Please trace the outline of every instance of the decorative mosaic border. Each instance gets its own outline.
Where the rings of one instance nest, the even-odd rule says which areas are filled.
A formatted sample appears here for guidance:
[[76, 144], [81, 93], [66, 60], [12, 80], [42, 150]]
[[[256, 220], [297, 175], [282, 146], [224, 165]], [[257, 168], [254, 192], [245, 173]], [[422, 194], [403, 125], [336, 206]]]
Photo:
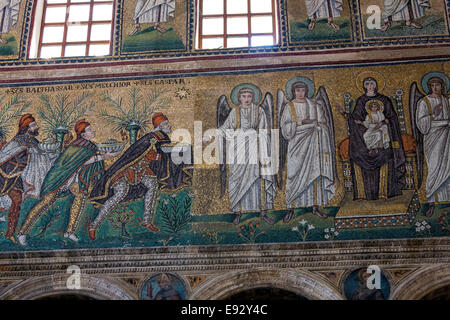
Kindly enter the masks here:
[[[116, 0], [113, 37], [113, 52], [112, 56], [94, 57], [78, 57], [47, 59], [27, 59], [27, 45], [31, 36], [32, 16], [35, 0], [28, 0], [25, 6], [21, 36], [18, 49], [19, 53], [18, 58], [7, 59], [0, 57], [0, 67], [13, 66], [48, 66], [65, 64], [111, 62], [124, 62], [134, 60], [140, 60], [166, 58], [225, 56], [263, 54], [281, 54], [292, 52], [309, 52], [321, 54], [323, 50], [342, 49], [354, 52], [371, 48], [390, 46], [399, 47], [442, 45], [450, 44], [450, 36], [426, 36], [373, 39], [363, 39], [360, 7], [357, 0], [351, 0], [351, 15], [352, 40], [345, 40], [333, 42], [301, 42], [290, 43], [287, 9], [287, 0], [279, 0], [280, 36], [280, 44], [276, 46], [264, 47], [212, 50], [195, 50], [194, 46], [195, 24], [195, 0], [186, 0], [186, 7], [187, 14], [186, 21], [186, 48], [182, 50], [151, 51], [128, 54], [121, 52], [124, 0]], [[450, 13], [450, 0], [445, 0], [446, 4], [446, 22], [449, 27]]]
[[446, 12], [444, 12], [447, 29], [447, 35], [432, 35], [400, 37], [389, 37], [371, 38], [365, 37], [365, 33], [363, 30], [364, 28], [362, 19], [363, 15], [361, 9], [360, 3], [355, 0], [352, 0], [353, 4], [353, 15], [359, 18], [359, 24], [357, 30], [359, 34], [359, 38], [362, 46], [374, 46], [397, 45], [401, 45], [424, 44], [428, 43], [432, 44], [437, 43], [450, 43], [450, 23], [449, 25], [450, 17], [450, 0], [443, 0], [444, 11], [447, 8]]
[[[137, 53], [130, 53], [122, 52], [123, 38], [122, 36], [124, 27], [123, 23], [124, 5], [122, 4], [120, 10], [117, 10], [116, 29], [121, 31], [116, 35], [114, 51], [116, 56], [122, 56], [128, 58], [138, 58], [143, 55], [147, 55], [152, 56], [156, 54], [166, 53], [178, 56], [176, 53], [182, 53], [187, 52], [192, 50], [191, 42], [188, 40], [192, 37], [190, 30], [191, 30], [190, 25], [192, 14], [195, 11], [191, 8], [192, 4], [191, 1], [186, 1], [186, 37], [185, 42], [186, 40], [185, 49], [169, 50], [141, 51]], [[115, 0], [120, 2], [125, 0]], [[194, 22], [192, 21], [191, 25], [194, 25]]]
[[289, 44], [289, 46], [293, 46], [296, 50], [300, 50], [304, 49], [311, 50], [316, 46], [321, 47], [325, 46], [327, 48], [341, 48], [354, 46], [355, 40], [355, 21], [358, 21], [358, 17], [352, 14], [352, 6], [354, 6], [356, 0], [348, 0], [349, 17], [350, 31], [350, 39], [341, 40], [317, 41], [304, 41], [306, 42], [296, 41], [292, 42], [290, 35], [290, 25], [288, 15], [287, 0], [280, 0], [279, 4], [280, 8], [281, 16], [280, 23], [282, 20], [283, 26], [288, 32], [284, 34], [285, 38], [283, 39], [285, 43]]
[[431, 238], [343, 241], [299, 243], [248, 244], [212, 246], [192, 246], [96, 249], [41, 251], [11, 252], [0, 253], [0, 279], [23, 278], [52, 275], [57, 271], [65, 270], [74, 263], [89, 274], [107, 274], [111, 275], [148, 274], [160, 272], [172, 272], [182, 274], [208, 274], [212, 272], [227, 272], [235, 270], [246, 270], [258, 268], [300, 268], [320, 270], [350, 268], [373, 264], [381, 265], [385, 268], [401, 265], [420, 265], [442, 263], [450, 263], [450, 238]]
[[408, 211], [404, 213], [368, 216], [360, 217], [335, 217], [335, 229], [347, 229], [368, 228], [383, 227], [402, 226], [406, 226], [411, 225], [420, 209], [420, 204], [419, 197], [417, 191], [415, 191], [407, 210]]

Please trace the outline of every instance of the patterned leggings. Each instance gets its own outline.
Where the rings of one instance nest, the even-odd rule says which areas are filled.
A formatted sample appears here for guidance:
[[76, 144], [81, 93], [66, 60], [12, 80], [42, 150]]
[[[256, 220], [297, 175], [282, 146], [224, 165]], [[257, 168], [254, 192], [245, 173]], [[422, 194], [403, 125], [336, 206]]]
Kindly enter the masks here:
[[[93, 222], [90, 227], [92, 229], [97, 229], [102, 223], [107, 216], [125, 197], [128, 193], [129, 185], [125, 178], [121, 178], [113, 185], [114, 195], [105, 202], [98, 215]], [[142, 177], [141, 183], [148, 189], [144, 197], [144, 214], [143, 223], [146, 224], [152, 223], [151, 222], [153, 214], [153, 207], [154, 199], [157, 188], [157, 178], [149, 176]]]

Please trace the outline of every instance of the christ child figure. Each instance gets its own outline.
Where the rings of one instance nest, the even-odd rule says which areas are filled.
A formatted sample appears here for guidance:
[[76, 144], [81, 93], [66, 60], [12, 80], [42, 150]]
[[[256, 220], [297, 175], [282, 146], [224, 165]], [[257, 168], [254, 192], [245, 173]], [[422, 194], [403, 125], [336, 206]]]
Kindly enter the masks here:
[[369, 151], [369, 155], [373, 156], [377, 155], [382, 148], [387, 149], [390, 147], [390, 140], [387, 123], [388, 123], [383, 113], [384, 107], [381, 101], [377, 100], [369, 100], [366, 104], [367, 115], [364, 122], [357, 120], [355, 122], [361, 125], [364, 125], [367, 129], [363, 135], [363, 138], [366, 146]]

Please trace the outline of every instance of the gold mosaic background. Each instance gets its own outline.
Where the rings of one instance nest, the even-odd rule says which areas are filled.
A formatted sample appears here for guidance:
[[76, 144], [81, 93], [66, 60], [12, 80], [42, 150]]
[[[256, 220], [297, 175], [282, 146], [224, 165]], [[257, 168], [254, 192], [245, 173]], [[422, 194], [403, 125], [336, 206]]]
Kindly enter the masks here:
[[[367, 71], [376, 71], [384, 76], [386, 84], [382, 94], [392, 96], [399, 89], [404, 90], [403, 100], [407, 131], [411, 135], [409, 108], [409, 88], [414, 81], [419, 83], [424, 74], [434, 71], [450, 74], [450, 63], [418, 63], [392, 66], [337, 68], [233, 75], [200, 76], [191, 78], [155, 79], [132, 81], [83, 83], [49, 86], [31, 86], [20, 88], [1, 89], [2, 93], [10, 95], [14, 92], [22, 91], [26, 98], [33, 102], [30, 112], [34, 113], [40, 126], [44, 126], [36, 111], [42, 103], [39, 98], [45, 88], [53, 88], [55, 93], [46, 93], [52, 95], [65, 91], [57, 91], [65, 88], [72, 97], [79, 96], [83, 92], [93, 92], [91, 99], [96, 105], [94, 109], [86, 114], [85, 118], [89, 120], [97, 131], [96, 142], [103, 142], [111, 138], [119, 138], [118, 133], [102, 119], [98, 117], [98, 112], [105, 107], [113, 112], [101, 98], [102, 93], [109, 91], [114, 98], [122, 97], [125, 105], [128, 101], [131, 88], [138, 88], [141, 94], [149, 93], [156, 88], [164, 90], [164, 97], [170, 98], [170, 105], [162, 111], [169, 117], [174, 129], [187, 129], [194, 138], [194, 121], [201, 121], [203, 132], [216, 126], [216, 113], [217, 99], [225, 93], [231, 106], [230, 93], [234, 87], [241, 83], [251, 82], [260, 87], [263, 94], [270, 92], [274, 97], [275, 104], [277, 89], [284, 90], [286, 82], [295, 76], [307, 76], [315, 83], [316, 93], [320, 86], [325, 86], [331, 103], [335, 127], [336, 146], [347, 137], [347, 127], [345, 118], [337, 112], [336, 103], [344, 105], [344, 93], [349, 92], [354, 100], [361, 95], [355, 81], [360, 73]], [[226, 213], [230, 212], [227, 194], [219, 200], [219, 176], [218, 165], [196, 165], [193, 183], [195, 196], [192, 214], [200, 215]], [[343, 185], [339, 185], [330, 205], [339, 205], [344, 192]], [[284, 209], [284, 190], [279, 190], [276, 198], [275, 209]], [[338, 173], [342, 184], [343, 178], [341, 163], [338, 158]], [[15, 130], [9, 134], [8, 141], [15, 134]], [[46, 137], [41, 129], [40, 140]], [[420, 195], [423, 201], [424, 190], [420, 190]]]

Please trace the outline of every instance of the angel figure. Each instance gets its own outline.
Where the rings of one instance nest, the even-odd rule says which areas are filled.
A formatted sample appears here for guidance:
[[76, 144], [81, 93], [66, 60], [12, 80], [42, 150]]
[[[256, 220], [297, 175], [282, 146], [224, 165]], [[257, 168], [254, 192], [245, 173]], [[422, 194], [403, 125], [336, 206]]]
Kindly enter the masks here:
[[279, 162], [280, 168], [278, 178], [278, 186], [281, 190], [283, 183], [283, 169], [287, 164], [286, 193], [286, 205], [289, 210], [283, 219], [283, 223], [288, 223], [293, 215], [295, 207], [313, 207], [313, 213], [322, 218], [328, 217], [319, 207], [326, 205], [335, 194], [335, 184], [338, 180], [336, 166], [336, 156], [333, 121], [331, 108], [325, 88], [320, 87], [314, 99], [314, 83], [306, 77], [296, 76], [286, 84], [286, 95], [282, 90], [278, 90], [277, 109], [278, 126], [281, 130], [279, 145]]
[[410, 108], [414, 138], [417, 140], [417, 150], [418, 188], [420, 188], [423, 180], [424, 168], [424, 162], [426, 161], [428, 172], [426, 179], [426, 194], [429, 205], [425, 215], [430, 218], [434, 212], [436, 202], [450, 202], [450, 121], [450, 102], [447, 92], [449, 88], [450, 80], [446, 75], [439, 72], [430, 72], [423, 77], [421, 83], [422, 88], [426, 95], [422, 94], [419, 90], [416, 81], [411, 85], [410, 94]]
[[[267, 214], [267, 210], [272, 210], [276, 191], [276, 180], [274, 174], [265, 168], [275, 160], [271, 147], [271, 141], [270, 132], [273, 127], [273, 96], [267, 92], [261, 104], [261, 90], [255, 85], [248, 83], [244, 83], [235, 87], [231, 94], [231, 101], [236, 106], [232, 107], [228, 104], [227, 98], [224, 94], [219, 98], [217, 106], [217, 134], [220, 157], [220, 170], [221, 198], [225, 194], [227, 183], [231, 209], [235, 216], [233, 221], [235, 225], [239, 224], [242, 212], [249, 211], [258, 211], [262, 220], [269, 224], [275, 223]], [[204, 138], [204, 143], [211, 141], [212, 137], [208, 136]], [[265, 207], [261, 206], [264, 201]]]

